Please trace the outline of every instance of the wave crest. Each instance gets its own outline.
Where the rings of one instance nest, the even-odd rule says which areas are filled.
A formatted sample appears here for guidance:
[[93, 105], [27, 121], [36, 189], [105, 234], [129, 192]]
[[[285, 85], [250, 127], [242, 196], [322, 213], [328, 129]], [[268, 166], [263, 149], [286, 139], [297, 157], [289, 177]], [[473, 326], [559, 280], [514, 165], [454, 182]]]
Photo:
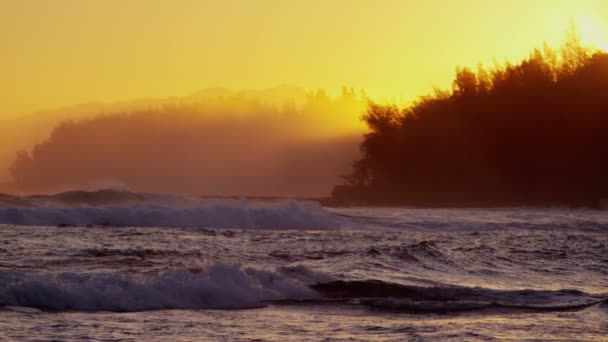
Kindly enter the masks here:
[[42, 273], [0, 272], [0, 304], [7, 306], [19, 306], [50, 310], [107, 311], [135, 311], [169, 309], [233, 309], [257, 307], [263, 305], [264, 301], [292, 298], [313, 298], [318, 295], [307, 284], [316, 282], [316, 273], [306, 269], [296, 269], [269, 271], [218, 263], [214, 263], [205, 269], [185, 270], [169, 270], [159, 274], [95, 273], [86, 274], [72, 273]]
[[602, 303], [606, 298], [588, 294], [582, 291], [565, 289], [559, 290], [499, 290], [475, 287], [449, 286], [451, 285], [426, 287], [396, 284], [375, 280], [347, 281], [338, 280], [314, 285], [312, 287], [326, 298], [343, 299], [349, 301], [356, 300], [363, 304], [376, 309], [414, 313], [442, 313], [490, 309], [518, 311], [571, 311], [578, 310]]
[[0, 224], [45, 226], [50, 225], [67, 225], [76, 226], [99, 225], [147, 227], [202, 227], [248, 229], [328, 229], [337, 227], [332, 215], [325, 211], [317, 202], [292, 201], [272, 202], [250, 202], [246, 200], [205, 200], [157, 194], [140, 194], [121, 191], [99, 191], [94, 193], [72, 192], [49, 196], [35, 196], [24, 198], [13, 197], [10, 201], [6, 199], [0, 205]]

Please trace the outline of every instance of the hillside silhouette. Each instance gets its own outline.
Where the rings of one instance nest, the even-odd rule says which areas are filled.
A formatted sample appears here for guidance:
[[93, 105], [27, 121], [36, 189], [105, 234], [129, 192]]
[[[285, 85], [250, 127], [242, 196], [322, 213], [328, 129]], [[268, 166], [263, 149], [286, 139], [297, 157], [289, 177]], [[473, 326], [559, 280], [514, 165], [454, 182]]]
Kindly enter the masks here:
[[[209, 103], [221, 103], [221, 106], [229, 107], [231, 99], [238, 103], [249, 102], [268, 107], [282, 108], [286, 106], [296, 107], [302, 109], [305, 104], [310, 104], [310, 99], [316, 94], [299, 87], [287, 85], [281, 85], [273, 88], [244, 90], [221, 88], [206, 88], [184, 96], [175, 96], [163, 98], [147, 98], [134, 100], [113, 102], [91, 102], [58, 108], [42, 110], [29, 114], [16, 116], [10, 119], [0, 119], [0, 191], [6, 191], [3, 182], [9, 182], [11, 178], [9, 170], [14, 161], [16, 153], [21, 150], [31, 151], [33, 147], [49, 138], [53, 129], [63, 121], [79, 121], [92, 118], [101, 114], [124, 113], [178, 105], [196, 107], [210, 107]], [[360, 129], [364, 126], [358, 119], [356, 113], [364, 104], [347, 112], [341, 109], [334, 113], [338, 115], [348, 113], [347, 121], [352, 129], [354, 125]], [[331, 113], [312, 113], [317, 116], [336, 116]], [[200, 113], [205, 116], [210, 113]]]
[[296, 90], [284, 88], [277, 91], [263, 93], [272, 101], [265, 101], [258, 92], [231, 92], [221, 89], [210, 90], [195, 94], [187, 101], [144, 109], [120, 111], [111, 114], [83, 116], [81, 120], [65, 121], [55, 127], [48, 139], [38, 144], [29, 151], [20, 151], [11, 168], [12, 182], [10, 190], [20, 193], [45, 193], [76, 189], [89, 189], [125, 187], [135, 191], [165, 192], [207, 195], [327, 196], [339, 179], [338, 175], [348, 171], [349, 164], [358, 158], [357, 146], [364, 128], [355, 115], [365, 107], [366, 99], [352, 90], [344, 89], [341, 95], [333, 98], [322, 91], [315, 91], [286, 102], [289, 94], [297, 94]]
[[568, 205], [597, 206], [608, 194], [608, 53], [585, 48], [573, 28], [560, 50], [554, 50], [547, 46], [533, 51], [530, 56], [517, 64], [506, 63], [487, 69], [480, 65], [477, 70], [458, 68], [451, 91], [438, 91], [405, 108], [371, 103], [363, 117], [370, 130], [359, 147], [363, 157], [354, 164], [352, 172], [346, 178], [346, 184], [335, 188], [333, 194], [337, 200], [367, 203], [443, 206], [528, 205]]

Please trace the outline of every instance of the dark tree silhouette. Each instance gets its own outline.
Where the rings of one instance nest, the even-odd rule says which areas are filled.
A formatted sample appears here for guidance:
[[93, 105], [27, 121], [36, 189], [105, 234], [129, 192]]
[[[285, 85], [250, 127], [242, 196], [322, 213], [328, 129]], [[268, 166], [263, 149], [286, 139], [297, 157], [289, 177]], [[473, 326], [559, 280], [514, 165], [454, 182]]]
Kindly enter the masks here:
[[596, 206], [602, 198], [608, 198], [608, 53], [584, 48], [574, 29], [559, 52], [546, 46], [541, 50], [534, 50], [529, 57], [516, 65], [507, 64], [487, 70], [480, 66], [476, 72], [466, 68], [458, 68], [451, 91], [424, 97], [409, 107], [383, 106], [371, 103], [363, 118], [370, 130], [361, 145], [362, 158], [354, 164], [352, 173], [346, 177], [346, 184], [335, 188], [333, 194], [337, 200], [373, 203], [442, 206], [554, 204]]

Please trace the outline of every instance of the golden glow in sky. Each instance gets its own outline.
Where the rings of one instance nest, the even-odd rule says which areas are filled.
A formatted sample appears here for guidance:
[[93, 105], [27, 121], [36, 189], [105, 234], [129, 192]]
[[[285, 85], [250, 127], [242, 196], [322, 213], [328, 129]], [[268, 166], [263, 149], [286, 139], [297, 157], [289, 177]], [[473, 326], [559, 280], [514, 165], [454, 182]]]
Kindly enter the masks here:
[[573, 17], [573, 22], [576, 26], [581, 37], [583, 44], [588, 45], [608, 52], [608, 33], [605, 26], [602, 23], [599, 18], [590, 14], [588, 15], [579, 14]]
[[491, 63], [492, 58], [518, 60], [545, 41], [555, 46], [561, 41], [572, 20], [578, 25], [584, 43], [608, 49], [608, 2], [604, 0], [521, 0], [499, 1], [475, 0], [458, 1], [408, 0], [95, 0], [0, 0], [0, 119], [36, 110], [91, 101], [113, 101], [185, 95], [202, 88], [219, 86], [239, 89], [272, 87], [281, 84], [291, 84], [311, 89], [322, 87], [336, 93], [341, 86], [363, 88], [372, 98], [399, 101], [408, 100], [431, 91], [433, 86], [449, 87], [456, 65], [476, 65], [479, 61]]

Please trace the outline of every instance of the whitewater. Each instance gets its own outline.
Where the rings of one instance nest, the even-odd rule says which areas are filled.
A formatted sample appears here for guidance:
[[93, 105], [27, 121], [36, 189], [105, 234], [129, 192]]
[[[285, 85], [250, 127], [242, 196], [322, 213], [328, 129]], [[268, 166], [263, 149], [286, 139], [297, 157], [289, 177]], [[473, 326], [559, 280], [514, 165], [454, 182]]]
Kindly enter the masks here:
[[214, 199], [131, 192], [123, 190], [76, 191], [53, 195], [19, 197], [0, 194], [0, 341], [102, 340], [107, 341], [290, 341], [429, 341], [566, 340], [605, 341], [608, 335], [608, 211], [583, 208], [477, 208], [443, 209], [388, 207], [329, 208], [312, 201], [255, 201], [244, 199]]

